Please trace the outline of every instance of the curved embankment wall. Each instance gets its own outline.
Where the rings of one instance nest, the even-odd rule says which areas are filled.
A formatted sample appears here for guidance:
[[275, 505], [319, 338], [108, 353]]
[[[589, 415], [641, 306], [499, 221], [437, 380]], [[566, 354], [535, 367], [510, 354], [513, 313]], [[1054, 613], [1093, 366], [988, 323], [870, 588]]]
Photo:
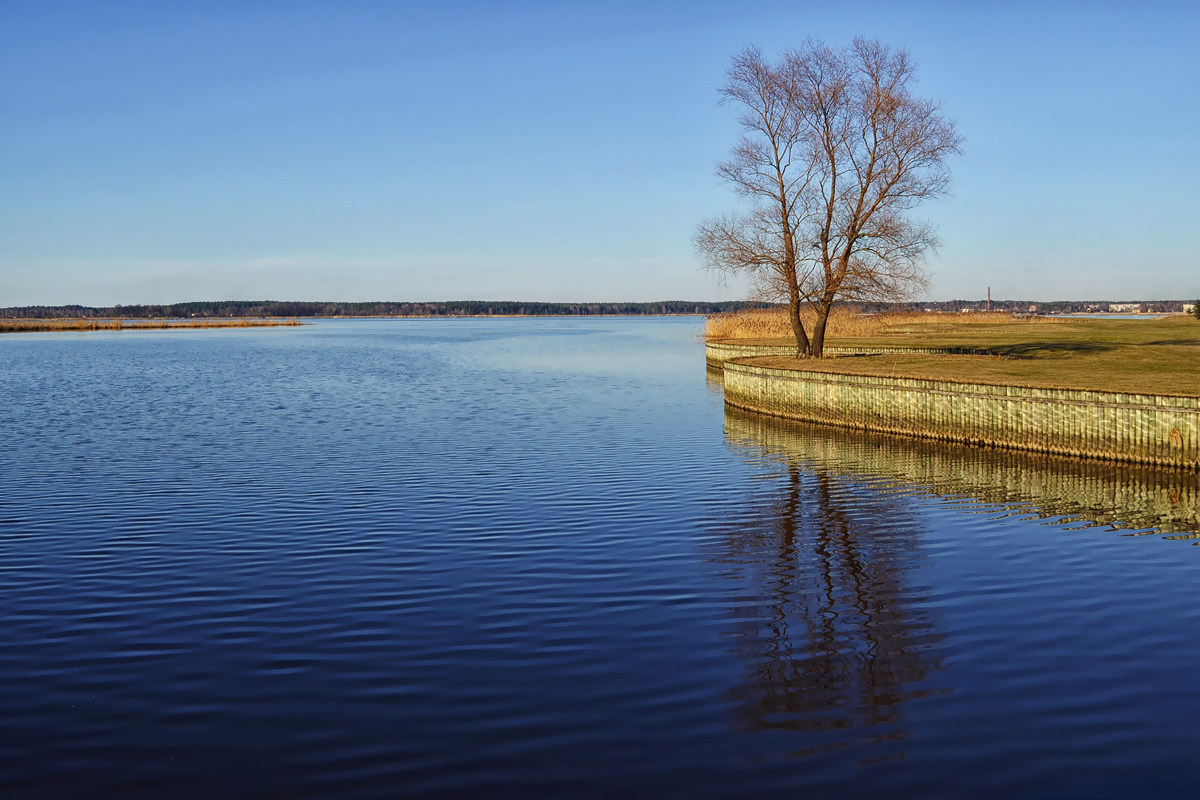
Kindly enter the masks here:
[[901, 378], [891, 378], [769, 368], [735, 360], [724, 363], [724, 394], [727, 405], [780, 417], [865, 430], [1086, 457], [1197, 468], [1200, 457], [1200, 398], [1195, 398], [1001, 386]]
[[[713, 366], [719, 366], [729, 360], [736, 358], [767, 356], [793, 356], [796, 352], [795, 346], [733, 344], [727, 342], [716, 341], [705, 343], [706, 362]], [[872, 347], [825, 347], [824, 352], [833, 355], [927, 354], [959, 354], [990, 355], [991, 351], [975, 349], [957, 348]]]

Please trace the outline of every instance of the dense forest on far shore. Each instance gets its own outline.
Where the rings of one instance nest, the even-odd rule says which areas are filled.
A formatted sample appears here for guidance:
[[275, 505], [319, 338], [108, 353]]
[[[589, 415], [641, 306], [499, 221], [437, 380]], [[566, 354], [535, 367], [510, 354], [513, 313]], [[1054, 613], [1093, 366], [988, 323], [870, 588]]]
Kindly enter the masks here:
[[60, 318], [121, 317], [130, 319], [211, 317], [216, 318], [247, 317], [384, 317], [507, 316], [701, 315], [764, 307], [769, 304], [744, 301], [704, 302], [680, 301], [609, 303], [567, 303], [500, 301], [404, 302], [290, 302], [268, 301], [214, 301], [153, 305], [94, 307], [77, 305], [12, 307], [0, 309], [0, 318]]
[[[11, 307], [0, 309], [0, 319], [95, 318], [157, 319], [162, 318], [317, 317], [447, 317], [470, 316], [598, 316], [639, 315], [703, 315], [765, 307], [772, 304], [749, 301], [728, 301], [712, 302], [676, 301], [611, 303], [562, 303], [506, 301], [394, 302], [291, 302], [269, 301], [206, 301], [170, 304], [94, 307], [80, 305]], [[1163, 312], [1181, 312], [1186, 301], [1174, 300], [1133, 301], [993, 301], [989, 304], [993, 310], [1043, 314], [1120, 311]], [[949, 301], [892, 303], [847, 306], [870, 311], [892, 310], [957, 312], [986, 310], [988, 303], [982, 300], [953, 300]]]

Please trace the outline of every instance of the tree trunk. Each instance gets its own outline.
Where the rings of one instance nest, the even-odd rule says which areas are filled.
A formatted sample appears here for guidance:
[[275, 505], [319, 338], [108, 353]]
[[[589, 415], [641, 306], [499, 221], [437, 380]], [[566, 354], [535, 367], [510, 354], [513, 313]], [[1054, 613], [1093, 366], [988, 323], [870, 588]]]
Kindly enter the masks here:
[[816, 309], [817, 315], [814, 325], [813, 336], [811, 341], [810, 352], [813, 358], [824, 358], [824, 342], [827, 323], [832, 304], [825, 302], [821, 302]]
[[810, 343], [800, 315], [801, 300], [797, 289], [791, 288], [789, 292], [789, 315], [797, 347], [797, 358], [805, 357], [809, 354]]

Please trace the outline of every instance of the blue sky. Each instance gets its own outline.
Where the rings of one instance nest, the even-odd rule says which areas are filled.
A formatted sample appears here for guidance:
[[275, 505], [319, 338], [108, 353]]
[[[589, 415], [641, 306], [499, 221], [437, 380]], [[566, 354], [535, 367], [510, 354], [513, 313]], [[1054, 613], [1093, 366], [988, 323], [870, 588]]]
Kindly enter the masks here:
[[0, 1], [0, 304], [126, 304], [211, 299], [439, 300], [453, 299], [632, 300], [737, 298], [743, 286], [720, 286], [701, 267], [690, 238], [703, 217], [735, 208], [736, 198], [712, 173], [737, 136], [735, 113], [716, 101], [730, 55], [751, 42], [773, 53], [815, 35], [837, 45], [863, 34], [910, 50], [920, 63], [921, 92], [940, 100], [967, 140], [954, 168], [953, 196], [920, 209], [938, 228], [944, 244], [929, 263], [932, 299], [995, 297], [1033, 300], [1191, 298], [1200, 295], [1200, 261], [1192, 246], [1200, 171], [1194, 152], [1200, 123], [1200, 3], [632, 3], [135, 2], [76, 3]]

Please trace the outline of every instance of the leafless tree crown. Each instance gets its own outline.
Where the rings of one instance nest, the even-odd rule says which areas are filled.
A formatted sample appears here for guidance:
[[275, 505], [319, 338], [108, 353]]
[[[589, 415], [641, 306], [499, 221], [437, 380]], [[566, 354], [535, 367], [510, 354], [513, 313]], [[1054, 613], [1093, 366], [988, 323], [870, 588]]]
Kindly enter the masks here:
[[[836, 300], [899, 300], [925, 291], [924, 258], [938, 244], [933, 228], [908, 216], [919, 203], [946, 194], [949, 182], [948, 158], [960, 152], [961, 139], [936, 102], [914, 95], [915, 67], [908, 53], [861, 37], [839, 51], [811, 38], [800, 49], [787, 51], [773, 64], [756, 47], [748, 47], [733, 59], [721, 99], [740, 108], [743, 132], [729, 159], [718, 164], [717, 172], [747, 201], [745, 210], [706, 220], [694, 239], [709, 269], [749, 277], [761, 298], [788, 301], [799, 350], [806, 355], [822, 356], [825, 318]], [[810, 336], [798, 317], [801, 303], [809, 303], [818, 314]]]

